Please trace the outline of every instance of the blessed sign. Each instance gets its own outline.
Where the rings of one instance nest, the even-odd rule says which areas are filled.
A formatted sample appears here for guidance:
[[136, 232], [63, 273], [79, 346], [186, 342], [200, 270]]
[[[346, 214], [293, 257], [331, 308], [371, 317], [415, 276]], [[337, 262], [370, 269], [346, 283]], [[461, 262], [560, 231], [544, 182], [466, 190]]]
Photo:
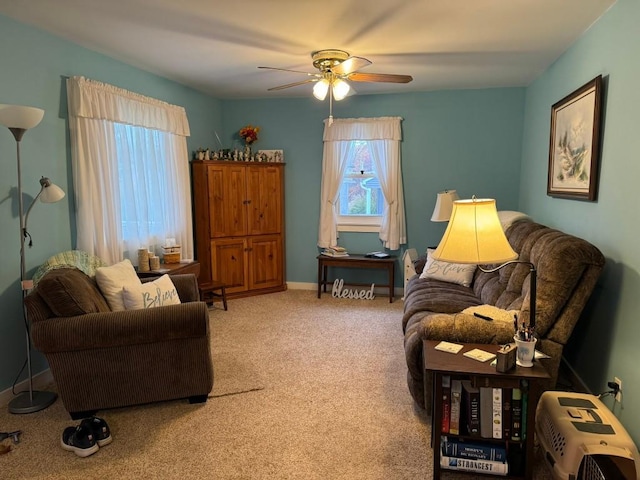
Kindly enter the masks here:
[[332, 297], [335, 298], [363, 299], [371, 300], [375, 298], [374, 293], [374, 284], [371, 284], [370, 290], [362, 290], [358, 291], [353, 289], [344, 288], [344, 281], [341, 279], [336, 279], [333, 284], [332, 291]]

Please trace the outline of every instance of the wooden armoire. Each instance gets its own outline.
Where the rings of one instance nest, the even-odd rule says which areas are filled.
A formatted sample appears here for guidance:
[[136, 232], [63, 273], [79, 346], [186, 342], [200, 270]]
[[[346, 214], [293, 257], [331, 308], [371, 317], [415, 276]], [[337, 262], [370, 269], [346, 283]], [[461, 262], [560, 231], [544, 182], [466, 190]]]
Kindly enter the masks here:
[[284, 163], [192, 160], [193, 199], [195, 214], [194, 220], [197, 259], [201, 266], [199, 282], [220, 281], [225, 282], [227, 295], [233, 297], [275, 292], [285, 290], [284, 219]]

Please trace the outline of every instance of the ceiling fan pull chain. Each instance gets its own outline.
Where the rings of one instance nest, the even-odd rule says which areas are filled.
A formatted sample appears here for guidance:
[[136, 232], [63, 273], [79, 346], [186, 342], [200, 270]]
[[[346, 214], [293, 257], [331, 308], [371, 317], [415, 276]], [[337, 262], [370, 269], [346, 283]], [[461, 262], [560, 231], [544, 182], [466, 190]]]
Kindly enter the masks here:
[[333, 90], [332, 86], [330, 86], [329, 91], [329, 95], [330, 113], [329, 118], [328, 125], [331, 126], [333, 122], [332, 108], [333, 98], [333, 94], [332, 90]]

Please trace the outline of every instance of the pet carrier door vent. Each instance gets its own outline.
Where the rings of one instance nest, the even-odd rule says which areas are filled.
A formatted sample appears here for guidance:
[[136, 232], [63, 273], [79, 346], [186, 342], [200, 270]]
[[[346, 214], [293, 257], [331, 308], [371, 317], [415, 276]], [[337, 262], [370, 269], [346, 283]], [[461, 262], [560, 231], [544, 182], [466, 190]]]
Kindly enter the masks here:
[[557, 456], [563, 457], [566, 444], [565, 437], [558, 431], [552, 419], [547, 411], [541, 413], [541, 417], [536, 420], [540, 423], [540, 428], [542, 433], [549, 441], [550, 446]]

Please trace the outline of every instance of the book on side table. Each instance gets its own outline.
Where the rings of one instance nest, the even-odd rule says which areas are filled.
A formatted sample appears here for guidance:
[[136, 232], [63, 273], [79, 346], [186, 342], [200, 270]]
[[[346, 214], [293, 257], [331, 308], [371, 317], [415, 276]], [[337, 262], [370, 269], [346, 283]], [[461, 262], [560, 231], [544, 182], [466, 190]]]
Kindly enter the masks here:
[[329, 246], [331, 247], [324, 248], [322, 252], [323, 255], [334, 257], [340, 257], [349, 256], [349, 255], [347, 251], [344, 247], [336, 246]]

